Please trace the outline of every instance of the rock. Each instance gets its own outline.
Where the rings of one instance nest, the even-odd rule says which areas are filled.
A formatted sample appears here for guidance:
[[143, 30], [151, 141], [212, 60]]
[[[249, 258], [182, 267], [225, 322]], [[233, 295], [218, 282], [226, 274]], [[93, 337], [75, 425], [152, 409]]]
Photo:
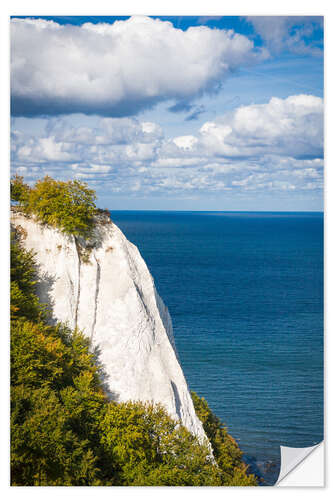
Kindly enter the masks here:
[[24, 247], [35, 252], [40, 279], [37, 292], [42, 302], [46, 302], [50, 305], [53, 315], [52, 321], [66, 322], [71, 328], [78, 326], [91, 341], [93, 348], [99, 350], [99, 358], [103, 365], [105, 373], [105, 384], [110, 397], [118, 401], [139, 400], [162, 404], [172, 418], [178, 419], [194, 434], [205, 440], [205, 435], [201, 422], [196, 416], [189, 390], [177, 357], [169, 312], [156, 290], [153, 279], [137, 248], [129, 242], [117, 226], [110, 221], [97, 219], [92, 238], [88, 241], [65, 235], [57, 229], [37, 223], [35, 219], [13, 210], [11, 218], [12, 224], [24, 231], [25, 237], [21, 239]]

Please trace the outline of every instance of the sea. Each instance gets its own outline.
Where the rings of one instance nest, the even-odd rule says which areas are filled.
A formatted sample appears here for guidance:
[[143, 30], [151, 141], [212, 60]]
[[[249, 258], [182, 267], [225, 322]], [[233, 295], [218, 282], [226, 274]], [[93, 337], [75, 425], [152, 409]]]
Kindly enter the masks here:
[[262, 485], [273, 485], [278, 478], [280, 467], [280, 445], [291, 447], [310, 447], [323, 440], [323, 214], [319, 212], [242, 212], [112, 211], [111, 218], [138, 248], [149, 268], [158, 291], [171, 314], [178, 356], [190, 389], [204, 397], [213, 411], [227, 427], [240, 446], [250, 470], [260, 476]]

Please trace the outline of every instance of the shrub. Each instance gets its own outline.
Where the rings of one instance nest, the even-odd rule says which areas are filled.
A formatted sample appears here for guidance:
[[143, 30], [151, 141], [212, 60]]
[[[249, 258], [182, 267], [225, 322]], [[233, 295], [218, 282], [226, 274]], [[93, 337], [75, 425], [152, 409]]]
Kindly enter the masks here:
[[30, 187], [26, 184], [23, 181], [23, 177], [17, 174], [11, 179], [10, 186], [10, 190], [11, 200], [17, 202], [21, 204], [25, 204], [27, 201], [29, 197], [30, 191]]
[[228, 433], [226, 428], [221, 422], [219, 418], [212, 412], [204, 398], [198, 396], [195, 392], [191, 392], [192, 398], [196, 413], [202, 424], [208, 438], [212, 446], [215, 459], [221, 473], [222, 480], [222, 484], [226, 486], [253, 486], [257, 485], [257, 481], [254, 475], [246, 475], [247, 466], [242, 460], [242, 453], [235, 439]]
[[93, 222], [93, 216], [98, 212], [95, 204], [96, 196], [95, 191], [89, 188], [87, 184], [76, 180], [67, 182], [61, 181], [57, 181], [48, 176], [41, 180], [38, 180], [33, 188], [28, 187], [20, 176], [15, 176], [11, 181], [11, 198], [15, 201], [19, 201], [19, 206], [26, 214], [34, 214], [40, 222], [59, 228], [65, 233], [77, 236], [88, 237], [91, 231]]
[[12, 318], [22, 318], [38, 320], [44, 315], [44, 311], [43, 307], [40, 303], [35, 291], [35, 287], [37, 282], [37, 277], [35, 269], [35, 262], [33, 253], [23, 250], [20, 245], [18, 232], [12, 232], [11, 237], [10, 268], [10, 309]]
[[132, 486], [216, 486], [221, 485], [220, 474], [217, 466], [213, 463], [207, 446], [200, 443], [186, 428], [170, 418], [164, 409], [158, 405], [130, 402], [117, 404], [113, 403], [109, 404], [104, 418], [101, 423], [102, 437], [101, 441], [113, 464], [114, 470], [114, 484]]
[[89, 188], [86, 184], [76, 180], [67, 182], [57, 181], [47, 176], [43, 179], [38, 181], [35, 186], [31, 191], [26, 208], [29, 213], [34, 213], [41, 222], [60, 228], [63, 232], [77, 236], [88, 236], [91, 230], [93, 216], [96, 212], [96, 207], [94, 202], [96, 198], [95, 192]]

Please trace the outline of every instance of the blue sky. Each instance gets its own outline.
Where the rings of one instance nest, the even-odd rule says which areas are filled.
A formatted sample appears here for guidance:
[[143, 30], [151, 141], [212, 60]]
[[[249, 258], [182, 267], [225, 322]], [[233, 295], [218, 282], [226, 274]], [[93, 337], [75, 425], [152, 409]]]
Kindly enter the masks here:
[[77, 178], [87, 182], [97, 191], [100, 206], [116, 209], [215, 210], [323, 210], [323, 20], [318, 17], [197, 17], [193, 16], [171, 17], [36, 17], [12, 18], [11, 39], [12, 173], [18, 172], [30, 183], [47, 174], [59, 179]]

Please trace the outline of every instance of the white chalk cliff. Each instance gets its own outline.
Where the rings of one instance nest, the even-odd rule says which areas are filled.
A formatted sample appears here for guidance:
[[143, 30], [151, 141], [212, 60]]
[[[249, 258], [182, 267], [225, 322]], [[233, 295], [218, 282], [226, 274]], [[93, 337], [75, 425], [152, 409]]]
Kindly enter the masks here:
[[172, 417], [180, 420], [191, 432], [202, 438], [206, 435], [195, 413], [188, 387], [177, 357], [174, 343], [171, 318], [155, 288], [153, 279], [136, 246], [129, 242], [119, 228], [107, 219], [100, 218], [94, 229], [92, 240], [93, 246], [90, 251], [83, 250], [87, 243], [83, 240], [76, 241], [73, 236], [66, 236], [58, 230], [38, 223], [34, 218], [29, 218], [17, 212], [12, 212], [11, 223], [21, 231], [24, 248], [34, 251], [39, 270], [40, 282], [37, 292], [41, 300], [50, 304], [54, 320], [65, 322], [73, 329], [76, 325], [91, 341], [93, 347], [98, 347], [106, 375], [106, 383], [110, 396], [117, 401], [139, 400], [161, 403]]

